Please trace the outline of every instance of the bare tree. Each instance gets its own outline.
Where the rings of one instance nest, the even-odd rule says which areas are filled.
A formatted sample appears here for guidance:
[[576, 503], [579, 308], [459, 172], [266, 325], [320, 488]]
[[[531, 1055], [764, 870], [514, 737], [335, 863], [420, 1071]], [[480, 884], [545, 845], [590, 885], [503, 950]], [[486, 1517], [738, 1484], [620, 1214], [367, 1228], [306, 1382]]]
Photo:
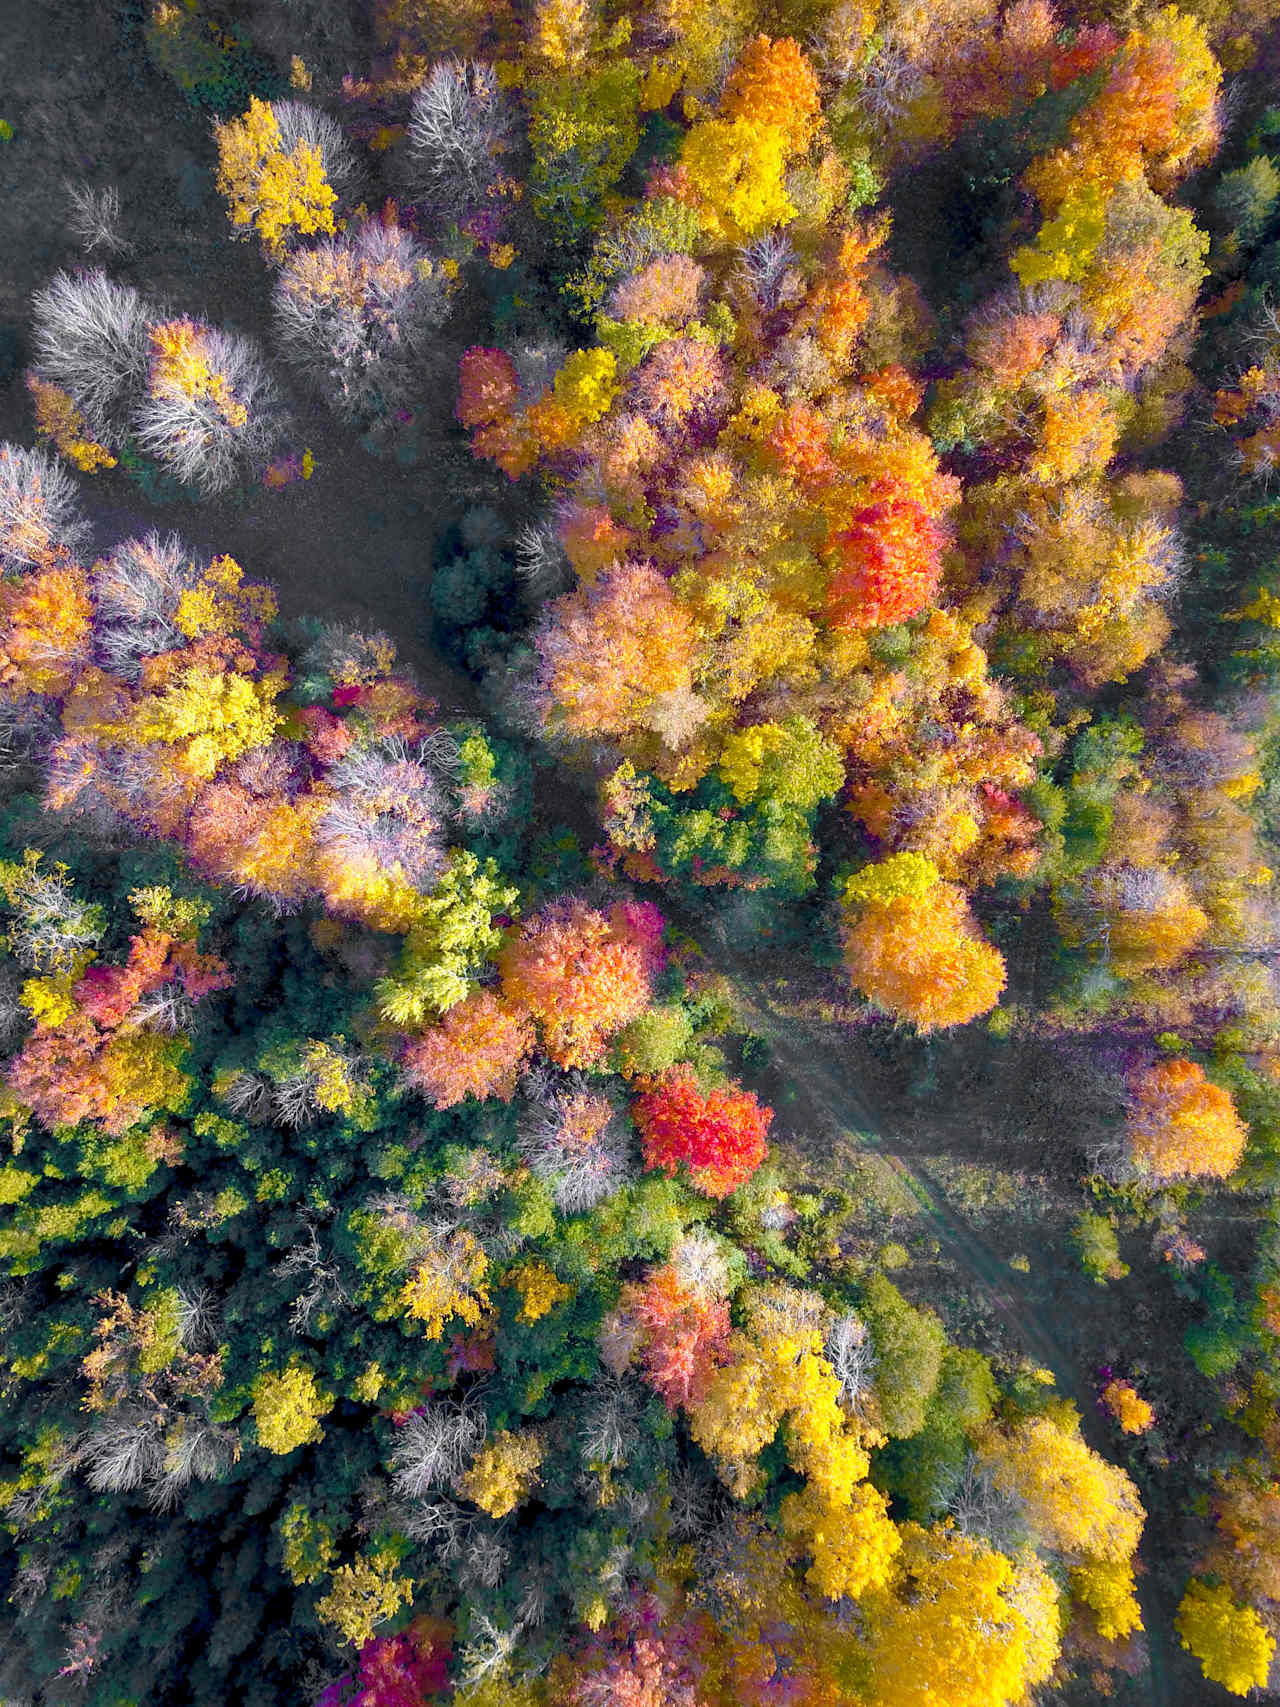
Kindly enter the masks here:
[[391, 1458], [393, 1486], [402, 1497], [421, 1500], [434, 1489], [451, 1484], [479, 1449], [486, 1433], [483, 1414], [473, 1406], [437, 1402], [410, 1416], [399, 1432]]
[[284, 427], [281, 397], [256, 345], [248, 338], [200, 324], [191, 335], [193, 346], [211, 377], [209, 384], [195, 385], [154, 377], [133, 411], [132, 426], [140, 448], [180, 482], [210, 496], [227, 489], [238, 480], [255, 475], [267, 464]]
[[295, 1333], [306, 1333], [317, 1309], [326, 1303], [350, 1309], [353, 1301], [343, 1282], [340, 1261], [330, 1252], [326, 1252], [321, 1245], [316, 1225], [308, 1220], [306, 1224], [307, 1242], [293, 1249], [277, 1266], [275, 1272], [282, 1277], [305, 1276], [307, 1285], [295, 1299], [290, 1309], [290, 1325]]
[[598, 1114], [585, 1115], [587, 1105], [601, 1102], [601, 1098], [570, 1092], [556, 1094], [549, 1106], [530, 1105], [520, 1120], [518, 1147], [533, 1173], [550, 1187], [558, 1209], [569, 1214], [592, 1207], [620, 1188], [634, 1174], [634, 1145], [622, 1117], [602, 1108]]
[[73, 1452], [74, 1466], [83, 1471], [89, 1486], [97, 1492], [116, 1493], [132, 1491], [160, 1475], [164, 1467], [166, 1452], [159, 1414], [140, 1412], [121, 1406], [80, 1439]]
[[212, 1288], [203, 1286], [193, 1287], [179, 1285], [177, 1289], [178, 1303], [178, 1335], [183, 1346], [188, 1350], [208, 1349], [216, 1344], [220, 1310], [219, 1300]]
[[803, 279], [797, 268], [795, 251], [787, 237], [780, 232], [771, 232], [750, 240], [740, 250], [738, 270], [745, 287], [761, 308], [768, 312], [795, 302], [803, 294]]
[[830, 1325], [825, 1337], [825, 1353], [840, 1382], [842, 1401], [856, 1408], [859, 1401], [869, 1390], [876, 1360], [873, 1340], [865, 1322], [851, 1310], [839, 1317]]
[[424, 364], [433, 336], [449, 313], [451, 280], [407, 231], [370, 219], [352, 236], [346, 235], [294, 252], [279, 276], [272, 296], [275, 327], [280, 351], [302, 377], [340, 415], [361, 424], [384, 418], [416, 400], [426, 377]]
[[182, 1417], [165, 1434], [163, 1461], [158, 1470], [148, 1478], [147, 1497], [153, 1509], [162, 1512], [174, 1511], [192, 1481], [210, 1481], [218, 1478], [237, 1461], [240, 1451], [239, 1439], [233, 1431], [216, 1427], [204, 1420], [187, 1415]]
[[540, 603], [567, 590], [572, 581], [572, 570], [558, 538], [554, 521], [525, 525], [515, 536], [516, 573], [531, 601]]
[[130, 247], [120, 230], [121, 208], [119, 193], [114, 185], [98, 189], [69, 182], [65, 186], [68, 207], [67, 220], [68, 228], [87, 252], [101, 249], [111, 253], [123, 252]]
[[588, 1465], [604, 1465], [616, 1468], [626, 1462], [640, 1437], [640, 1399], [633, 1385], [622, 1378], [606, 1374], [595, 1381], [582, 1402], [578, 1432], [582, 1461]]
[[497, 159], [510, 135], [511, 117], [493, 68], [484, 64], [453, 60], [438, 64], [413, 98], [407, 136], [409, 160], [416, 190], [446, 216], [456, 218], [482, 200], [497, 172]]
[[175, 532], [163, 537], [154, 531], [141, 538], [131, 538], [115, 545], [95, 571], [93, 591], [98, 621], [95, 627], [95, 647], [106, 668], [130, 681], [137, 680], [143, 658], [172, 649], [186, 641], [175, 621], [181, 595], [195, 586], [201, 577], [201, 563]]
[[271, 1115], [274, 1105], [273, 1087], [262, 1075], [242, 1070], [235, 1073], [220, 1089], [221, 1100], [233, 1114], [255, 1122], [265, 1122]]
[[53, 548], [62, 546], [75, 556], [90, 540], [90, 527], [79, 510], [76, 483], [70, 472], [47, 451], [0, 443], [0, 572], [10, 577], [19, 574], [39, 563]]
[[1028, 1541], [1028, 1532], [1023, 1506], [1016, 1496], [1002, 1492], [974, 1455], [970, 1453], [961, 1472], [945, 1486], [935, 1488], [933, 1497], [938, 1508], [948, 1510], [960, 1533], [984, 1539], [995, 1549], [1013, 1558]]
[[59, 273], [31, 298], [38, 375], [67, 392], [84, 414], [91, 432], [97, 438], [114, 439], [126, 430], [144, 389], [149, 360], [149, 322], [155, 317], [137, 289], [112, 282], [101, 269], [75, 274]]

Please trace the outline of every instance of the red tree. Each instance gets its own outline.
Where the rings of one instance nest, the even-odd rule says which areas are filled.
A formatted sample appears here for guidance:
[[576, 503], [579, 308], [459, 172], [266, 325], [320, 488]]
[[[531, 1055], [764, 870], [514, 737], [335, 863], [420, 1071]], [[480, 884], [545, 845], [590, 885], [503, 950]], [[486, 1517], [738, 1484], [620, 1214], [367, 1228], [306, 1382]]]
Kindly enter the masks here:
[[619, 1300], [619, 1308], [638, 1330], [641, 1360], [646, 1379], [672, 1412], [696, 1398], [719, 1363], [731, 1329], [728, 1302], [708, 1295], [685, 1283], [671, 1263], [652, 1269], [643, 1281], [625, 1286]]
[[916, 500], [893, 497], [861, 509], [853, 516], [850, 527], [833, 540], [841, 559], [831, 581], [828, 602], [832, 625], [867, 629], [898, 624], [919, 611], [933, 599], [939, 585], [945, 534]]
[[754, 1094], [737, 1087], [701, 1091], [689, 1066], [676, 1066], [663, 1073], [652, 1089], [637, 1096], [632, 1110], [642, 1138], [646, 1166], [674, 1175], [680, 1162], [689, 1165], [694, 1185], [710, 1196], [725, 1197], [750, 1177], [767, 1155], [765, 1136], [774, 1111], [758, 1104]]

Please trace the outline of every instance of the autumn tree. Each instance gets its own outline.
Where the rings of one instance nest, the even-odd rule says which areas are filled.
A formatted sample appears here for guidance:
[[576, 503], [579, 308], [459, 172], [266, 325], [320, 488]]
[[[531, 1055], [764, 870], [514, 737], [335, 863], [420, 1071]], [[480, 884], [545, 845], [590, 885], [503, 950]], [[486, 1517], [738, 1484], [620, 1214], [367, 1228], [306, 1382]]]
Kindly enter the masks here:
[[1151, 1404], [1142, 1397], [1132, 1383], [1114, 1376], [1104, 1387], [1100, 1395], [1100, 1401], [1125, 1434], [1142, 1434], [1151, 1428], [1155, 1421], [1155, 1411]]
[[327, 176], [323, 144], [301, 133], [302, 129], [289, 114], [289, 130], [299, 132], [290, 143], [274, 107], [254, 97], [242, 117], [215, 125], [219, 161], [218, 190], [226, 198], [229, 218], [238, 235], [245, 236], [254, 229], [268, 258], [280, 263], [299, 235], [333, 234], [336, 193]]
[[664, 577], [649, 564], [622, 564], [602, 574], [591, 584], [552, 603], [534, 636], [540, 659], [539, 682], [543, 713], [551, 728], [561, 727], [570, 734], [618, 734], [644, 721], [645, 713], [664, 695], [690, 690], [693, 635], [690, 623], [673, 596]]
[[1213, 1586], [1195, 1577], [1189, 1583], [1179, 1607], [1176, 1625], [1182, 1645], [1198, 1659], [1205, 1677], [1238, 1696], [1267, 1683], [1276, 1640], [1253, 1609], [1236, 1603], [1226, 1585]]
[[0, 584], [0, 697], [18, 702], [33, 694], [60, 697], [66, 693], [89, 660], [93, 611], [86, 572], [67, 562], [51, 564]]
[[1202, 1066], [1180, 1058], [1159, 1062], [1143, 1070], [1134, 1078], [1125, 1132], [1130, 1158], [1139, 1176], [1158, 1184], [1184, 1178], [1224, 1178], [1234, 1171], [1244, 1152], [1248, 1134], [1235, 1109], [1230, 1093], [1207, 1080]]
[[450, 1008], [439, 1025], [406, 1044], [402, 1058], [406, 1079], [438, 1108], [452, 1107], [468, 1096], [481, 1100], [495, 1095], [508, 1102], [515, 1091], [518, 1074], [533, 1046], [533, 1030], [523, 1013], [486, 991], [478, 991]]
[[522, 1005], [537, 1023], [547, 1055], [561, 1067], [588, 1066], [599, 1059], [610, 1037], [641, 1012], [649, 997], [650, 947], [638, 936], [618, 908], [608, 917], [576, 899], [550, 905], [526, 922], [497, 958], [505, 997]]
[[945, 536], [921, 505], [910, 499], [890, 499], [856, 512], [847, 528], [833, 542], [837, 560], [828, 595], [831, 620], [836, 627], [872, 628], [900, 623], [930, 602], [938, 589]]
[[701, 1392], [721, 1359], [731, 1330], [727, 1301], [703, 1277], [690, 1275], [678, 1259], [651, 1270], [644, 1280], [624, 1287], [608, 1328], [612, 1340], [634, 1338], [645, 1378], [672, 1411], [690, 1405], [694, 1395]]
[[259, 1440], [270, 1452], [281, 1455], [290, 1453], [300, 1446], [318, 1442], [324, 1434], [319, 1420], [332, 1404], [332, 1396], [322, 1392], [316, 1383], [314, 1371], [296, 1362], [279, 1373], [264, 1371], [253, 1384], [253, 1413]]
[[915, 1707], [940, 1698], [970, 1707], [1009, 1707], [1023, 1699], [1028, 1688], [1048, 1678], [1056, 1659], [1059, 1639], [1057, 1591], [1035, 1562], [1019, 1567], [978, 1540], [943, 1527], [927, 1530], [910, 1523], [902, 1527], [902, 1547], [892, 1585], [864, 1597], [862, 1606], [867, 1622], [867, 1653], [877, 1700], [887, 1707]]
[[1107, 1463], [1089, 1448], [1075, 1428], [1061, 1426], [1047, 1416], [1032, 1416], [1005, 1430], [991, 1430], [982, 1445], [981, 1459], [988, 1465], [995, 1485], [1021, 1502], [1030, 1529], [1044, 1544], [1073, 1558], [1089, 1557], [1117, 1562], [1129, 1559], [1137, 1546], [1145, 1517], [1135, 1487], [1123, 1470]]
[[936, 867], [921, 855], [897, 854], [880, 864], [863, 868], [845, 884], [844, 960], [852, 983], [895, 1018], [909, 1019], [923, 1032], [964, 1023], [994, 1007], [1005, 982], [1004, 964], [998, 952], [981, 938], [961, 890], [938, 879]]
[[633, 1112], [642, 1140], [646, 1166], [673, 1174], [682, 1163], [688, 1166], [694, 1185], [711, 1196], [726, 1196], [747, 1180], [768, 1154], [765, 1137], [773, 1110], [759, 1106], [753, 1093], [732, 1087], [703, 1090], [689, 1067], [672, 1067], [635, 1100]]

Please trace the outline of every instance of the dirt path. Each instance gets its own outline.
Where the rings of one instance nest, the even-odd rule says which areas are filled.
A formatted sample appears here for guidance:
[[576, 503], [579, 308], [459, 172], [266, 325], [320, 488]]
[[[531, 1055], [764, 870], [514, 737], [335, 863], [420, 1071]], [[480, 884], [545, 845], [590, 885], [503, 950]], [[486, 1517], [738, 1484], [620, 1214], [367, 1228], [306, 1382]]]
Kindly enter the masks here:
[[[875, 1152], [909, 1191], [931, 1223], [941, 1246], [984, 1294], [1026, 1350], [1053, 1373], [1059, 1390], [1080, 1408], [1083, 1435], [1092, 1447], [1109, 1458], [1112, 1450], [1097, 1417], [1094, 1394], [1075, 1357], [1063, 1343], [1052, 1316], [1020, 1286], [1020, 1275], [982, 1240], [917, 1157], [908, 1158], [895, 1150], [892, 1137], [849, 1075], [837, 1027], [779, 1014], [772, 1008], [758, 971], [726, 943], [721, 932], [703, 926], [708, 962], [729, 979], [735, 999], [757, 1033], [768, 1041], [774, 1058], [798, 1094], [792, 1109], [809, 1138], [823, 1142], [826, 1154], [835, 1156], [850, 1143]], [[1141, 1684], [1144, 1698], [1153, 1707], [1175, 1707], [1176, 1695], [1170, 1677], [1172, 1633], [1139, 1576], [1138, 1587], [1149, 1665]], [[1140, 1555], [1149, 1554], [1153, 1536], [1148, 1525]], [[1149, 1581], [1156, 1562], [1148, 1556], [1146, 1577]]]

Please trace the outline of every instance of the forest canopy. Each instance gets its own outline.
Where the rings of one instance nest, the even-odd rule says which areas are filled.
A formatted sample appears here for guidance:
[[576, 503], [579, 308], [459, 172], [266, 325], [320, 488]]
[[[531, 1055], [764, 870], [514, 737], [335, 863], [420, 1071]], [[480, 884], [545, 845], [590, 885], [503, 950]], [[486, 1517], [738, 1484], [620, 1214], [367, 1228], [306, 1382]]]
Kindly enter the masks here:
[[[24, 180], [0, 220], [12, 261], [0, 309], [0, 1693], [16, 1707], [430, 1707], [992, 1707], [1243, 1696], [1276, 1676], [1280, 1531], [1280, 864], [1280, 502], [1278, 5], [869, 0], [499, 0], [139, 0], [86, 20], [65, 0], [32, 6], [0, 147]], [[111, 128], [105, 74], [146, 122]]]

